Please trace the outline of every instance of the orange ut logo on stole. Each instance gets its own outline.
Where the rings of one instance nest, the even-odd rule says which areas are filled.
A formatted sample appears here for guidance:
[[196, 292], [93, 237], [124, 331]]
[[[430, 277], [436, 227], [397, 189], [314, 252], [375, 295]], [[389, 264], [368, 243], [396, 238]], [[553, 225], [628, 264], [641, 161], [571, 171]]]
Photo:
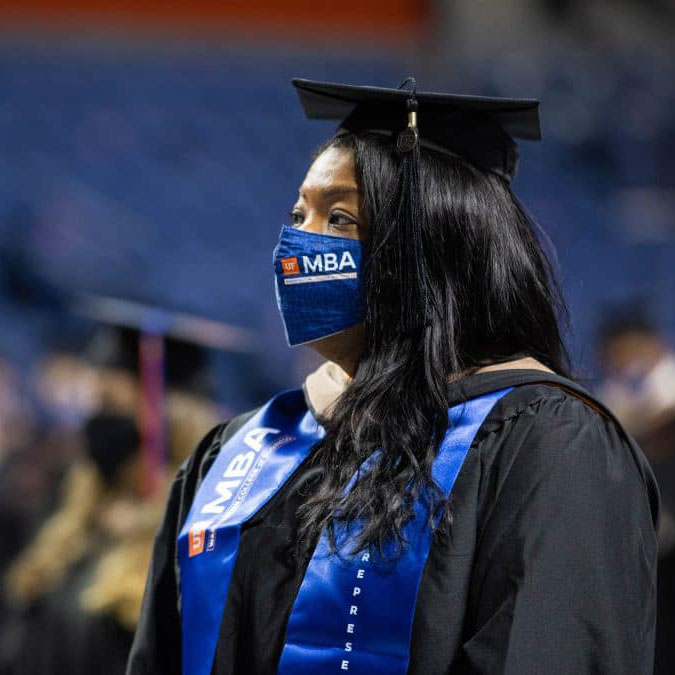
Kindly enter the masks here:
[[200, 554], [204, 551], [205, 539], [205, 531], [202, 529], [189, 530], [188, 545], [189, 543], [189, 558]]
[[295, 274], [299, 274], [300, 270], [297, 258], [293, 256], [292, 258], [282, 259], [281, 262], [282, 270], [284, 275]]

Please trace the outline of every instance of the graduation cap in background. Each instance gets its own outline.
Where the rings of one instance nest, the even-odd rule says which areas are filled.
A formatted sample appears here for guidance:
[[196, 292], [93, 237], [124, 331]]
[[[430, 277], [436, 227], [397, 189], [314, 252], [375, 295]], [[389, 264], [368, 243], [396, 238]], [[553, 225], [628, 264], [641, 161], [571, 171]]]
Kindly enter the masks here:
[[[200, 396], [212, 397], [214, 393], [214, 384], [210, 376], [208, 347], [203, 345], [169, 335], [164, 337], [164, 379], [166, 387], [178, 389]], [[141, 376], [141, 351], [142, 331], [137, 328], [113, 325], [99, 328], [86, 346], [84, 355], [90, 364], [100, 369], [109, 369], [126, 371], [135, 376]]]
[[392, 194], [383, 199], [384, 209], [374, 216], [380, 226], [389, 228], [391, 245], [387, 259], [398, 285], [394, 291], [397, 295], [398, 324], [404, 332], [416, 331], [429, 324], [431, 305], [431, 281], [422, 243], [420, 177], [420, 146], [457, 158], [510, 183], [518, 166], [518, 147], [514, 138], [540, 140], [538, 100], [488, 97], [417, 91], [414, 78], [407, 78], [399, 89], [367, 86], [358, 86], [294, 78], [292, 82], [299, 96], [307, 118], [339, 120], [338, 134], [370, 132], [390, 138], [400, 154], [399, 170]]
[[213, 393], [208, 354], [209, 349], [248, 353], [256, 352], [257, 342], [254, 334], [244, 328], [188, 314], [173, 312], [131, 301], [92, 295], [81, 295], [76, 299], [73, 309], [75, 314], [86, 317], [106, 326], [90, 343], [87, 355], [92, 364], [100, 368], [125, 370], [139, 377], [141, 389], [140, 425], [145, 472], [145, 491], [150, 494], [158, 487], [166, 461], [166, 444], [164, 402], [164, 395], [166, 387], [187, 390], [194, 394], [210, 397]]

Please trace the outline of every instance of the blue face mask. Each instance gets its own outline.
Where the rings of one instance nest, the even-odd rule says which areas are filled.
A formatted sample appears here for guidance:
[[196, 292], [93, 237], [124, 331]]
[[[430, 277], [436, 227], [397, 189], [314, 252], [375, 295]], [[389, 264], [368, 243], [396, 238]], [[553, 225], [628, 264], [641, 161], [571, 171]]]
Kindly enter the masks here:
[[277, 303], [285, 328], [288, 345], [294, 346], [313, 341], [342, 331], [363, 321], [362, 264], [362, 246], [358, 240], [305, 232], [288, 226], [283, 226], [278, 244], [274, 252]]

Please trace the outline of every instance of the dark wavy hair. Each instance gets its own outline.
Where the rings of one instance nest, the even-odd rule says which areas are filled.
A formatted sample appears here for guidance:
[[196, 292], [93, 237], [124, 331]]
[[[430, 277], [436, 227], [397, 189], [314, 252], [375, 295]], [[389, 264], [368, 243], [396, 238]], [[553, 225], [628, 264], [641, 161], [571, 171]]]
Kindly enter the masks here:
[[[446, 430], [451, 379], [485, 365], [528, 355], [564, 375], [569, 362], [557, 320], [568, 320], [565, 305], [546, 256], [535, 234], [535, 227], [505, 181], [458, 158], [421, 148], [415, 178], [420, 197], [416, 213], [419, 261], [412, 260], [410, 223], [400, 212], [407, 195], [401, 189], [405, 161], [388, 138], [374, 133], [348, 133], [332, 137], [315, 155], [333, 146], [353, 152], [365, 219], [369, 223], [368, 238], [364, 243], [365, 346], [351, 383], [337, 401], [329, 419], [323, 421], [327, 433], [313, 454], [322, 476], [297, 513], [297, 545], [307, 555], [325, 527], [335, 551], [337, 526], [358, 523], [355, 550], [400, 551], [406, 543], [403, 528], [413, 516], [414, 501], [423, 494], [430, 522], [451, 523], [451, 510], [431, 477], [431, 468]], [[361, 470], [353, 489], [344, 495], [346, 484], [377, 449], [377, 459]]]

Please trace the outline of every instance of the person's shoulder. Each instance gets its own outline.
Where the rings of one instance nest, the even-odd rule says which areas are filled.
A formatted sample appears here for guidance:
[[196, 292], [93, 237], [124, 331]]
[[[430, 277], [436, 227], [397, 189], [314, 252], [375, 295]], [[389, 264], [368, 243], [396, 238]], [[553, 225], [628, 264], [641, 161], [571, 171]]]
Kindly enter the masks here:
[[509, 475], [530, 484], [546, 477], [558, 476], [566, 481], [586, 482], [600, 493], [610, 489], [623, 491], [627, 498], [639, 499], [638, 495], [646, 496], [654, 522], [658, 519], [659, 505], [658, 490], [649, 463], [639, 447], [614, 416], [596, 398], [569, 380], [569, 387], [564, 383], [537, 382], [516, 387], [501, 399], [487, 419], [476, 438], [476, 445], [486, 474], [494, 474], [504, 478]]
[[567, 385], [556, 382], [539, 381], [513, 387], [495, 406], [483, 425], [481, 436], [510, 429], [527, 427], [533, 432], [540, 431], [545, 432], [551, 430], [552, 425], [561, 427], [572, 433], [578, 426], [593, 425], [608, 431], [614, 431], [625, 438], [626, 434], [619, 422], [593, 396], [571, 381]]
[[540, 382], [516, 387], [502, 398], [478, 438], [475, 452], [479, 468], [478, 517], [483, 527], [491, 518], [505, 525], [510, 517], [578, 520], [584, 514], [594, 515], [596, 531], [600, 531], [614, 518], [624, 522], [626, 530], [636, 534], [648, 560], [653, 562], [660, 514], [660, 496], [654, 475], [643, 452], [610, 411], [585, 390], [570, 382], [570, 387]]
[[600, 458], [607, 463], [634, 464], [642, 475], [648, 472], [647, 462], [638, 447], [615, 418], [592, 396], [572, 383], [568, 386], [545, 382], [536, 382], [515, 387], [496, 404], [476, 436], [475, 444], [481, 457], [488, 466], [507, 463], [511, 470], [531, 471], [535, 465], [540, 470], [566, 463], [579, 465], [597, 462]]
[[215, 460], [221, 448], [260, 408], [256, 408], [238, 415], [227, 421], [219, 423], [204, 436], [192, 453], [179, 468], [174, 479], [174, 485], [180, 484], [182, 491], [194, 492], [195, 488], [199, 485]]

